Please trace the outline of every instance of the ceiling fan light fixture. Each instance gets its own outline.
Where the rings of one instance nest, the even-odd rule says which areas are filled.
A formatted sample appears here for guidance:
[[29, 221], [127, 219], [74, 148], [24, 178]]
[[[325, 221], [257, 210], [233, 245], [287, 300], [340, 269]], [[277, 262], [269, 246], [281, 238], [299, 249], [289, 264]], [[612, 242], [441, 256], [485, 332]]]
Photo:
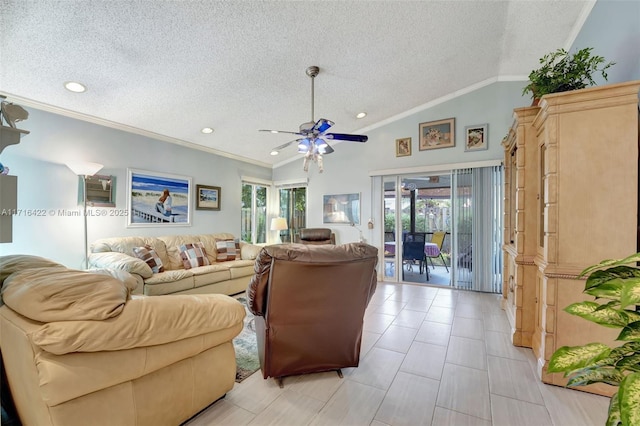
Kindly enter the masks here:
[[307, 139], [300, 139], [298, 143], [298, 153], [305, 153], [309, 152], [311, 144], [309, 140]]
[[363, 118], [367, 116], [367, 113], [365, 112], [361, 112], [356, 115], [357, 120], [358, 119], [359, 119]]

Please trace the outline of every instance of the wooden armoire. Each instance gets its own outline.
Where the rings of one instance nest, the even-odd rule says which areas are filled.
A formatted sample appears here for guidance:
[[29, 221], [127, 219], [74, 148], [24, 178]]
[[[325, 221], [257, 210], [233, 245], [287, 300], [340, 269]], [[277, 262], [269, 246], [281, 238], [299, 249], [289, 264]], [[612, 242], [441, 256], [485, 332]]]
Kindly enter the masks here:
[[[639, 119], [638, 100], [640, 80], [548, 95], [543, 97], [538, 107], [521, 108], [514, 111], [514, 124], [504, 141], [506, 165], [503, 302], [512, 330], [512, 340], [515, 345], [531, 347], [538, 362], [538, 373], [543, 382], [560, 385], [567, 384], [562, 374], [547, 374], [548, 361], [557, 348], [597, 342], [618, 346], [614, 339], [620, 330], [606, 328], [567, 313], [562, 309], [574, 302], [594, 299], [583, 294], [585, 280], [578, 277], [583, 269], [604, 259], [625, 257], [638, 251], [638, 205]], [[580, 389], [610, 396], [616, 388], [598, 384]]]

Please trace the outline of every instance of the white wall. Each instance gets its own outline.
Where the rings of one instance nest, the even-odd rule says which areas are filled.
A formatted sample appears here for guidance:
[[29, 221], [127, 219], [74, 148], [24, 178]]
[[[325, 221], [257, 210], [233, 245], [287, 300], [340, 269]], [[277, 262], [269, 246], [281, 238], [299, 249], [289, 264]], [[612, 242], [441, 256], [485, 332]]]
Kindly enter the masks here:
[[88, 242], [105, 237], [135, 235], [161, 235], [227, 232], [240, 236], [241, 175], [271, 180], [271, 169], [172, 144], [27, 107], [30, 115], [19, 127], [31, 132], [23, 137], [20, 144], [7, 147], [2, 154], [2, 163], [10, 168], [10, 174], [18, 176], [18, 205], [20, 209], [46, 212], [44, 216], [15, 216], [13, 223], [13, 243], [0, 244], [0, 255], [23, 253], [43, 256], [75, 268], [83, 267], [83, 217], [58, 215], [57, 210], [78, 210], [78, 177], [64, 164], [75, 161], [88, 161], [101, 163], [105, 167], [98, 173], [116, 176], [116, 208], [106, 209], [109, 214], [126, 210], [127, 180], [127, 168], [133, 168], [192, 177], [194, 188], [196, 184], [221, 186], [221, 211], [198, 211], [192, 202], [192, 226], [162, 226], [146, 228], [126, 228], [127, 218], [122, 216], [88, 216]]

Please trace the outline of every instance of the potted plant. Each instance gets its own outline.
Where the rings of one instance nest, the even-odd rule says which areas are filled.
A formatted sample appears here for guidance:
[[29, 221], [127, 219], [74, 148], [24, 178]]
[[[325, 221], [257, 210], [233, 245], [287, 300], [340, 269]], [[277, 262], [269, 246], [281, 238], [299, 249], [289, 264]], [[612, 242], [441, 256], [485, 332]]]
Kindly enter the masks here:
[[595, 297], [595, 301], [586, 301], [570, 304], [565, 311], [606, 327], [622, 329], [616, 339], [624, 343], [614, 349], [602, 343], [591, 343], [581, 346], [564, 346], [556, 350], [549, 361], [548, 372], [562, 372], [570, 379], [567, 386], [583, 386], [599, 382], [619, 387], [617, 393], [612, 396], [609, 408], [607, 426], [626, 425], [640, 425], [640, 268], [635, 266], [640, 260], [640, 252], [620, 260], [606, 260], [583, 271], [579, 276], [587, 276], [584, 293]]
[[592, 77], [598, 71], [606, 81], [608, 76], [606, 70], [616, 64], [613, 62], [605, 63], [605, 58], [591, 55], [593, 48], [585, 48], [572, 55], [562, 48], [545, 55], [539, 61], [542, 66], [529, 74], [530, 83], [523, 89], [523, 95], [531, 92], [535, 105], [542, 96], [547, 94], [580, 89], [596, 84]]

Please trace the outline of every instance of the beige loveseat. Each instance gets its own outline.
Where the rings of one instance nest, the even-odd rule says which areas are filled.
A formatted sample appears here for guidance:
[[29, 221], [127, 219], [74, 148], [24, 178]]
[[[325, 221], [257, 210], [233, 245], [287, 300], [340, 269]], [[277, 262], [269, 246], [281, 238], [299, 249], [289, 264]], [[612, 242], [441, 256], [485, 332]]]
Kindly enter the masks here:
[[[91, 244], [89, 259], [90, 268], [101, 268], [123, 270], [133, 274], [138, 278], [141, 284], [137, 291], [146, 295], [216, 293], [231, 295], [244, 291], [253, 273], [254, 261], [261, 247], [243, 242], [237, 242], [240, 256], [233, 260], [219, 261], [223, 256], [217, 248], [217, 242], [234, 240], [233, 234], [225, 233], [216, 234], [180, 235], [153, 237], [119, 237], [100, 239]], [[201, 243], [205, 250], [209, 265], [185, 269], [180, 253], [180, 245]], [[154, 273], [150, 266], [134, 254], [134, 249], [149, 246], [159, 256], [164, 268], [163, 272]]]
[[232, 340], [242, 329], [245, 310], [242, 304], [229, 296], [217, 294], [180, 295], [161, 297], [129, 296], [136, 281], [131, 278], [124, 281], [106, 275], [72, 270], [43, 258], [16, 255], [0, 257], [0, 280], [4, 305], [0, 307], [0, 347], [10, 390], [22, 424], [42, 426], [106, 425], [113, 426], [178, 425], [224, 395], [234, 386], [236, 369], [235, 355]]

